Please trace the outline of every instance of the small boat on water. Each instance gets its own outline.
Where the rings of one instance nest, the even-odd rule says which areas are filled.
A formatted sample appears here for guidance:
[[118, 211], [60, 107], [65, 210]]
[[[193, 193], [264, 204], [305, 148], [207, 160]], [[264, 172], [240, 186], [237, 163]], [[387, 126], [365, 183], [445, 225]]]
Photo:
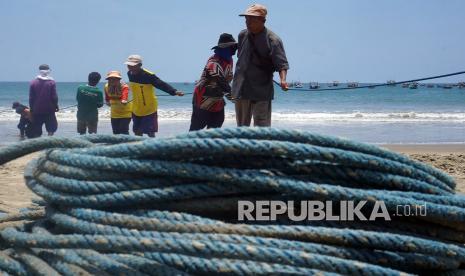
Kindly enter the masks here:
[[434, 84], [427, 84], [426, 87], [429, 88], [434, 88]]
[[396, 84], [395, 80], [388, 80], [387, 83], [388, 86], [396, 86]]
[[333, 81], [332, 84], [333, 87], [335, 87], [339, 86], [339, 81]]
[[320, 86], [318, 82], [310, 82], [309, 87], [311, 89], [318, 89]]
[[447, 89], [452, 89], [453, 87], [453, 85], [451, 84], [444, 84], [442, 87], [442, 88]]
[[418, 83], [416, 82], [414, 82], [409, 85], [409, 89], [417, 89], [418, 87]]
[[461, 89], [464, 88], [465, 88], [465, 82], [459, 82], [458, 84], [457, 82], [457, 87]]
[[410, 85], [410, 83], [404, 83], [400, 86], [403, 88], [408, 88]]
[[303, 84], [300, 82], [294, 82], [294, 87], [297, 88], [303, 88]]
[[347, 87], [351, 88], [355, 88], [358, 87], [359, 83], [357, 82], [348, 82], [347, 85]]

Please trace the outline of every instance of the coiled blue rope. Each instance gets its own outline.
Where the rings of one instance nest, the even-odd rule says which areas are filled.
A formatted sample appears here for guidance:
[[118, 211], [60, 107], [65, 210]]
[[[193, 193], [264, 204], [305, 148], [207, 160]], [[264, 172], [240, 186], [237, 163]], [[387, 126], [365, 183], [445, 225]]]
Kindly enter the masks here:
[[[8, 228], [0, 231], [0, 270], [13, 275], [44, 274], [51, 275], [100, 274], [150, 275], [171, 274], [255, 274], [392, 275], [421, 274], [431, 270], [457, 274], [465, 264], [465, 196], [454, 194], [455, 182], [450, 176], [436, 169], [398, 154], [370, 145], [312, 133], [264, 128], [234, 128], [193, 132], [166, 139], [150, 139], [137, 137], [96, 135], [73, 139], [57, 138], [41, 138], [0, 149], [0, 164], [38, 150], [47, 149], [39, 158], [29, 163], [25, 171], [26, 185], [43, 199], [44, 209], [3, 217], [0, 224], [25, 220], [15, 228]], [[293, 222], [280, 216], [275, 222], [237, 221], [237, 200], [314, 200], [339, 202], [351, 200], [373, 206], [376, 201], [383, 201], [389, 213], [393, 214], [399, 205], [415, 208], [424, 205], [428, 213], [414, 217], [391, 217], [392, 221], [346, 221], [309, 221]]]

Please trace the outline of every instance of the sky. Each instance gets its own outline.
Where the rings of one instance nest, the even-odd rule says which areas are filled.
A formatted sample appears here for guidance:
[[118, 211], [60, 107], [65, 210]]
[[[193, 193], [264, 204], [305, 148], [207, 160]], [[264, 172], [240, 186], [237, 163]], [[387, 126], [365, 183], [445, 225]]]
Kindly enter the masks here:
[[[255, 2], [239, 0], [230, 1], [218, 0], [172, 0], [168, 1], [146, 0], [14, 0], [0, 0], [0, 54], [4, 67], [0, 74], [0, 81], [27, 81], [35, 77], [39, 65], [45, 63], [50, 65], [53, 77], [58, 81], [85, 81], [89, 72], [97, 71], [103, 74], [111, 70], [127, 71], [124, 62], [129, 54], [141, 54], [144, 67], [156, 73], [161, 79], [171, 82], [192, 82], [200, 77], [205, 62], [212, 53], [211, 48], [216, 44], [221, 33], [226, 32], [236, 36], [245, 26], [245, 19], [237, 15]], [[465, 19], [463, 15], [465, 0], [387, 0], [383, 1], [363, 0], [268, 0], [261, 0], [268, 9], [266, 26], [280, 36], [283, 42], [290, 66], [287, 81], [309, 82], [313, 81], [326, 82], [337, 81], [382, 82], [392, 79], [398, 81], [451, 73], [465, 70]], [[465, 74], [440, 80], [435, 82], [450, 82], [465, 81]]]

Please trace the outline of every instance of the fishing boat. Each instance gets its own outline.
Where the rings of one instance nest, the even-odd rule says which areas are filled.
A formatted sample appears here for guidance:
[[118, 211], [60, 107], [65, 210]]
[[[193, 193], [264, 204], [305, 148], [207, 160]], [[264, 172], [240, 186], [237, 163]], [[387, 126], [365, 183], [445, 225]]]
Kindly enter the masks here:
[[332, 84], [333, 87], [335, 87], [339, 86], [339, 81], [333, 81]]
[[320, 86], [318, 82], [310, 82], [309, 87], [311, 89], [318, 89]]
[[414, 82], [410, 84], [409, 87], [411, 89], [417, 89], [418, 87], [418, 83], [416, 82]]
[[400, 86], [403, 88], [408, 88], [410, 85], [410, 83], [404, 83]]
[[396, 86], [396, 84], [395, 80], [388, 80], [387, 83], [388, 86]]
[[429, 88], [434, 88], [434, 84], [427, 84], [426, 87]]
[[465, 88], [465, 82], [459, 82], [458, 84], [457, 82], [457, 87], [461, 89], [464, 88]]
[[297, 88], [303, 88], [303, 84], [301, 82], [297, 81], [298, 82], [294, 82], [294, 87]]
[[453, 87], [453, 85], [451, 84], [444, 84], [442, 87], [442, 88], [447, 89], [452, 89]]
[[357, 82], [348, 82], [347, 85], [347, 87], [351, 88], [355, 88], [358, 87], [359, 83]]

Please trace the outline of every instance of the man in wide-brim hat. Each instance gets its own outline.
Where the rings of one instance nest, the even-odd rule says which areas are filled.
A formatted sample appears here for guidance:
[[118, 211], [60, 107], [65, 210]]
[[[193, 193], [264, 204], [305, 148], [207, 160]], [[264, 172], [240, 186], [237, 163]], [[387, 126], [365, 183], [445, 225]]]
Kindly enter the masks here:
[[209, 58], [203, 70], [202, 75], [194, 90], [193, 101], [193, 111], [191, 119], [190, 131], [199, 130], [205, 128], [217, 128], [221, 127], [224, 121], [224, 110], [225, 102], [223, 97], [231, 98], [231, 88], [229, 84], [232, 79], [233, 73], [233, 60], [232, 56], [236, 53], [237, 45], [233, 35], [226, 33], [220, 35], [217, 45], [212, 48], [215, 54]]

